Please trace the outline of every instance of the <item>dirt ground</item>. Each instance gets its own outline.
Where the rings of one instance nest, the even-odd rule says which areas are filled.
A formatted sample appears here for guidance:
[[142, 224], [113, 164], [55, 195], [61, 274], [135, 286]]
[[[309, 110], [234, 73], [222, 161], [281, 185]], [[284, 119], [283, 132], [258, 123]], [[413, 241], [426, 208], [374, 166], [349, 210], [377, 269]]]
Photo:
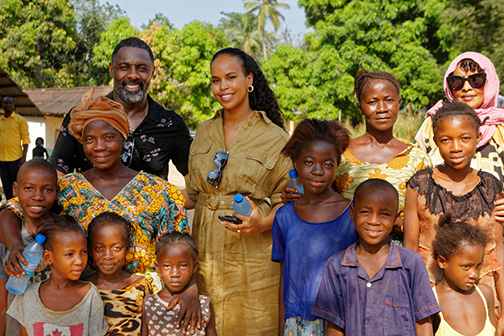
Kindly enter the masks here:
[[[173, 184], [177, 186], [180, 190], [185, 189], [185, 183], [183, 175], [179, 173], [174, 165], [173, 165], [171, 161], [169, 167], [169, 172], [168, 181]], [[194, 214], [194, 210], [188, 210], [187, 213], [189, 224], [192, 230], [192, 225]]]

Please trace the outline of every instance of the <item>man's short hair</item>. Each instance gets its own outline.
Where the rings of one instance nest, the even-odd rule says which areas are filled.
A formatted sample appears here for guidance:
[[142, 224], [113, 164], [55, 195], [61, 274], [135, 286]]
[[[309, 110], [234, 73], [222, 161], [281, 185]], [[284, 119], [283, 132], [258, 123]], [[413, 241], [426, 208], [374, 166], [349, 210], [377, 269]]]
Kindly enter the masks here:
[[147, 51], [152, 62], [154, 63], [154, 56], [152, 51], [148, 44], [142, 40], [136, 37], [129, 37], [125, 39], [124, 39], [117, 44], [112, 54], [112, 63], [113, 63], [119, 52], [121, 48], [126, 47], [131, 47], [143, 49]]

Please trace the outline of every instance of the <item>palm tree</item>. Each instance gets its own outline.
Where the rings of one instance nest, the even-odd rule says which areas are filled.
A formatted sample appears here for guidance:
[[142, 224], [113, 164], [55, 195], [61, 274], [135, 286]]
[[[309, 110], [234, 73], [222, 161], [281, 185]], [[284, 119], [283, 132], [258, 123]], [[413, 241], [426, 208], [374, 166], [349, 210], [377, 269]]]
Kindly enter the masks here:
[[246, 13], [242, 14], [238, 13], [220, 13], [228, 17], [221, 19], [220, 24], [232, 46], [242, 49], [248, 54], [257, 59], [260, 54], [262, 46], [262, 42], [261, 37], [257, 29], [257, 16], [250, 13]]
[[263, 54], [265, 58], [267, 57], [266, 42], [266, 38], [265, 29], [266, 19], [269, 19], [272, 23], [276, 32], [280, 26], [279, 19], [285, 20], [283, 16], [278, 10], [278, 8], [283, 8], [288, 9], [291, 7], [285, 3], [279, 3], [278, 0], [259, 0], [257, 1], [249, 1], [245, 3], [245, 7], [249, 9], [248, 13], [258, 12], [258, 23], [257, 27], [263, 41]]

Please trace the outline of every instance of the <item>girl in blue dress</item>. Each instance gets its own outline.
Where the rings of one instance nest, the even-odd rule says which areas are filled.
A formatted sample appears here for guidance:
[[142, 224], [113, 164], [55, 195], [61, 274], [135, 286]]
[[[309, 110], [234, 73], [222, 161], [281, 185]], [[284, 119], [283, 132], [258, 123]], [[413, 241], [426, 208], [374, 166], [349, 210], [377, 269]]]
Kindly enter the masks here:
[[350, 216], [350, 201], [330, 188], [342, 154], [349, 144], [349, 132], [334, 121], [322, 121], [313, 119], [301, 121], [291, 138], [281, 152], [292, 159], [304, 189], [303, 195], [297, 200], [284, 205], [277, 211], [272, 228], [273, 243], [272, 260], [281, 263], [279, 331], [284, 330], [284, 335], [293, 336], [311, 335], [316, 336], [326, 335], [326, 323], [311, 313], [322, 277], [325, 264], [328, 258], [335, 253], [348, 247], [357, 240], [357, 234]]

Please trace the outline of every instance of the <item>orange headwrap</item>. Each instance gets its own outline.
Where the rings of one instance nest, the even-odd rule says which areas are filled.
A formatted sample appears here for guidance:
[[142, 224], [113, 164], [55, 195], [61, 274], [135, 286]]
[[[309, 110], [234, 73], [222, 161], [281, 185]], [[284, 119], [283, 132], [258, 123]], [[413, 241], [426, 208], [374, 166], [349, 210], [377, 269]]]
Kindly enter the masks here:
[[82, 98], [80, 103], [71, 111], [71, 120], [69, 124], [69, 128], [72, 134], [77, 141], [81, 142], [83, 131], [87, 124], [94, 120], [102, 120], [108, 123], [121, 133], [125, 140], [129, 133], [129, 123], [127, 117], [121, 104], [103, 96], [92, 99], [95, 89], [91, 88]]

